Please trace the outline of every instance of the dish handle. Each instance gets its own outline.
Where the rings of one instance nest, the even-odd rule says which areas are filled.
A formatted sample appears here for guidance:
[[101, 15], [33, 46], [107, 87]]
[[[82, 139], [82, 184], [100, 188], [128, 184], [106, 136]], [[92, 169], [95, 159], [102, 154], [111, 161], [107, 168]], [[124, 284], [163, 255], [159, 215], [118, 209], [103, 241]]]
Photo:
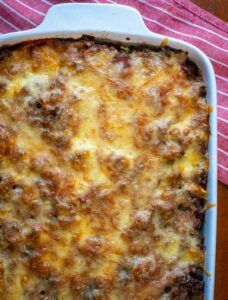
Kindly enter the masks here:
[[110, 31], [114, 33], [118, 33], [139, 34], [139, 35], [144, 34], [151, 33], [144, 23], [141, 14], [136, 9], [123, 5], [102, 4], [88, 3], [75, 3], [69, 4], [63, 4], [55, 5], [50, 8], [44, 20], [37, 28], [42, 31], [54, 31], [58, 30], [63, 31], [88, 31], [94, 32], [96, 31], [101, 32]]

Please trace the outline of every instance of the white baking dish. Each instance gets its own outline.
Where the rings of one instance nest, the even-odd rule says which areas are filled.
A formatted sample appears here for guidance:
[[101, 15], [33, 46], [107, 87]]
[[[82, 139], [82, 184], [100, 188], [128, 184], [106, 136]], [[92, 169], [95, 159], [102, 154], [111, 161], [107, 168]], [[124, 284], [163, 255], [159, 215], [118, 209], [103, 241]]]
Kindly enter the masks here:
[[[48, 12], [43, 22], [37, 27], [31, 30], [24, 31], [6, 34], [0, 36], [0, 46], [15, 44], [19, 42], [36, 39], [52, 37], [64, 37], [79, 38], [82, 34], [86, 34], [102, 38], [124, 42], [128, 44], [137, 43], [144, 43], [152, 45], [159, 46], [163, 40], [164, 36], [149, 31], [145, 25], [139, 12], [136, 10], [127, 6], [103, 4], [83, 4], [62, 4], [53, 6]], [[208, 104], [212, 105], [214, 109], [210, 117], [211, 135], [209, 145], [209, 152], [210, 160], [208, 184], [208, 202], [217, 203], [217, 127], [216, 88], [215, 77], [212, 65], [204, 53], [194, 46], [188, 43], [173, 38], [169, 38], [168, 45], [174, 48], [185, 50], [189, 52], [189, 56], [198, 66], [201, 70], [205, 81], [207, 85], [207, 98]], [[205, 300], [212, 300], [214, 296], [215, 261], [216, 245], [216, 235], [217, 209], [216, 206], [207, 210], [204, 229], [206, 253], [206, 259], [205, 268], [211, 275], [205, 277]]]

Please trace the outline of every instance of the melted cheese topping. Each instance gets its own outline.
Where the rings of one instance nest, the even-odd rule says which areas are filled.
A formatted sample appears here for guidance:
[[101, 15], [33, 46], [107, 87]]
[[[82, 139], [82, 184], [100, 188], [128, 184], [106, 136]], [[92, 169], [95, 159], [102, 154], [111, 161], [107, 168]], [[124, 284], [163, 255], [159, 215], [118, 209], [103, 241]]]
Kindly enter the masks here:
[[208, 108], [205, 102], [203, 81], [197, 67], [187, 59], [187, 53], [166, 48], [159, 50], [130, 48], [97, 43], [90, 40], [56, 40], [29, 42], [1, 52], [0, 57], [0, 296], [7, 300], [36, 299], [186, 299], [202, 295], [202, 276], [201, 271], [204, 259], [200, 229], [202, 224], [202, 202], [206, 197], [205, 187], [208, 165], [207, 153], [208, 137]]

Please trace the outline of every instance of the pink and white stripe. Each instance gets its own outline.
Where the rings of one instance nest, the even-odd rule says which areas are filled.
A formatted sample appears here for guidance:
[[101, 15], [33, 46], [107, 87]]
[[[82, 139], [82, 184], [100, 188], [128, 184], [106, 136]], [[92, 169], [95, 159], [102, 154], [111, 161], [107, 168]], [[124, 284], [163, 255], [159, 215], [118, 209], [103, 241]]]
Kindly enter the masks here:
[[196, 6], [187, 0], [88, 0], [75, 1], [73, 0], [2, 0], [0, 3], [0, 33], [4, 33], [32, 28], [40, 23], [43, 19], [48, 9], [54, 4], [68, 2], [85, 2], [108, 3], [112, 4], [116, 3], [129, 5], [138, 9], [141, 13], [146, 24], [150, 30], [165, 35], [182, 39], [195, 45], [205, 52], [210, 59], [214, 67], [216, 75], [218, 98], [218, 175], [220, 180], [228, 185], [228, 24]]

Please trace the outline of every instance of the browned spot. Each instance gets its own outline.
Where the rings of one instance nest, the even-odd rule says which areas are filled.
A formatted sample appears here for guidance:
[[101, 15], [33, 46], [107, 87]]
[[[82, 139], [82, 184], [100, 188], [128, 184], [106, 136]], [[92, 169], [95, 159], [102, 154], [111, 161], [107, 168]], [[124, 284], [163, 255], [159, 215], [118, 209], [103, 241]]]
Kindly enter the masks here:
[[116, 135], [115, 134], [110, 128], [110, 124], [109, 124], [107, 108], [105, 104], [103, 103], [99, 106], [98, 113], [99, 130], [99, 134], [102, 139], [105, 139], [111, 142], [114, 140]]
[[87, 165], [86, 162], [87, 159], [89, 155], [89, 152], [85, 150], [78, 150], [71, 154], [70, 159], [71, 164], [73, 168], [77, 171], [81, 171], [85, 170]]
[[110, 247], [108, 242], [104, 238], [96, 236], [95, 236], [88, 238], [79, 248], [79, 250], [83, 255], [91, 257], [96, 257], [101, 256], [106, 253], [107, 253], [108, 248]]
[[101, 155], [100, 158], [98, 155], [98, 159], [101, 166], [103, 168], [108, 172], [109, 177], [113, 180], [117, 180], [124, 177], [129, 170], [129, 162], [126, 157], [114, 154], [109, 154], [111, 155], [105, 156]]

